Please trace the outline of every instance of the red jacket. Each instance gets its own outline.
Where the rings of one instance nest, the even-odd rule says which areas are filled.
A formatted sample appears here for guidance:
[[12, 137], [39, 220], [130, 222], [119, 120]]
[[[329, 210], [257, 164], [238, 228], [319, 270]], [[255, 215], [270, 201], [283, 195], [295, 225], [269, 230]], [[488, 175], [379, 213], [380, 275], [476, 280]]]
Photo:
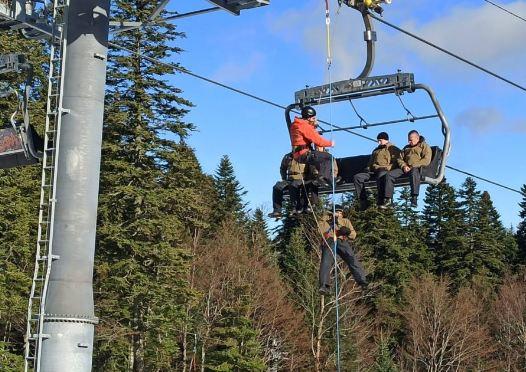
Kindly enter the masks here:
[[[293, 148], [293, 156], [295, 159], [309, 151], [308, 147], [312, 144], [322, 147], [332, 147], [332, 142], [322, 137], [316, 130], [314, 126], [310, 124], [307, 120], [295, 117], [293, 124], [291, 125], [290, 132], [291, 143]], [[298, 151], [294, 151], [295, 146], [299, 146], [306, 147]]]

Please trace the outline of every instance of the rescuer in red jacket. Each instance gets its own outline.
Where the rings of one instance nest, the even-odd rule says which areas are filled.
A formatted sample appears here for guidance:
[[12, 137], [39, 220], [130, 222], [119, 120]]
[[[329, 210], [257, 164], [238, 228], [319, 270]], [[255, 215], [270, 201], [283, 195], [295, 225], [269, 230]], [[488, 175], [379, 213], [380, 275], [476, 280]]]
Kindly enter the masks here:
[[296, 117], [290, 128], [290, 135], [294, 159], [300, 163], [311, 164], [315, 166], [319, 173], [318, 182], [319, 186], [330, 186], [332, 183], [332, 163], [333, 159], [331, 154], [314, 150], [312, 145], [323, 147], [334, 147], [334, 141], [325, 140], [316, 130], [317, 122], [315, 109], [310, 106], [304, 106], [301, 111], [302, 118]]

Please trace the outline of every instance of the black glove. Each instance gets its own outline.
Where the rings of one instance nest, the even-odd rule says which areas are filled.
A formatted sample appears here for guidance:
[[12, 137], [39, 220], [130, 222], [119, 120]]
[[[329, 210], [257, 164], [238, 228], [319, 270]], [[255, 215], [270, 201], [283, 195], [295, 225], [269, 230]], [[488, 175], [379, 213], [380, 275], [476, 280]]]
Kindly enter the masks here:
[[348, 227], [344, 226], [337, 230], [336, 235], [338, 237], [347, 237], [347, 238], [351, 235], [351, 231]]

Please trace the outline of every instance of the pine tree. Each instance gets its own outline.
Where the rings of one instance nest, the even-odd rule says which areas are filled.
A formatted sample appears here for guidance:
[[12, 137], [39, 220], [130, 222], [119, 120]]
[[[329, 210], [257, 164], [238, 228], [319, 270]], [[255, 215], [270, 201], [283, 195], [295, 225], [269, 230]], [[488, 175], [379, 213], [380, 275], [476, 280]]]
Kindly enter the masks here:
[[399, 370], [394, 362], [392, 353], [390, 349], [389, 340], [381, 339], [378, 345], [376, 359], [374, 365], [374, 371], [379, 372], [396, 372]]
[[431, 264], [430, 252], [422, 241], [410, 232], [406, 231], [402, 228], [393, 211], [383, 211], [373, 208], [369, 208], [355, 222], [357, 234], [357, 246], [368, 261], [372, 261], [372, 271], [369, 275], [371, 281], [381, 283], [380, 292], [392, 300], [398, 301], [404, 284], [408, 282], [414, 275], [418, 275], [428, 271]]
[[[250, 319], [247, 315], [243, 315], [243, 308], [248, 306], [237, 304], [238, 305], [224, 310], [222, 316], [220, 323], [216, 325], [210, 336], [217, 341], [214, 343], [214, 347], [208, 353], [208, 357], [206, 365], [206, 369], [213, 371], [266, 371], [265, 361], [261, 358], [262, 349], [257, 339], [258, 333], [254, 328]], [[244, 311], [248, 311], [247, 307]]]
[[521, 209], [519, 215], [522, 220], [519, 224], [517, 230], [516, 235], [516, 239], [518, 247], [519, 254], [518, 261], [521, 265], [526, 265], [526, 184], [522, 186], [521, 190], [523, 198], [519, 205]]
[[468, 279], [471, 271], [470, 267], [466, 266], [466, 262], [465, 258], [468, 252], [468, 246], [467, 241], [463, 234], [464, 228], [464, 224], [461, 211], [455, 197], [455, 189], [445, 182], [443, 182], [438, 185], [430, 185], [427, 189], [424, 201], [423, 220], [424, 226], [427, 232], [427, 244], [430, 250], [434, 253], [435, 261], [435, 272], [440, 275], [447, 275], [451, 276], [453, 281], [456, 285], [460, 285]]
[[252, 248], [257, 247], [262, 247], [269, 248], [270, 240], [268, 234], [268, 228], [267, 224], [265, 220], [264, 214], [261, 208], [257, 208], [254, 213], [250, 220], [248, 225], [249, 239]]
[[458, 193], [460, 200], [459, 206], [462, 211], [463, 215], [464, 222], [467, 228], [466, 234], [471, 235], [475, 229], [475, 222], [477, 218], [478, 210], [479, 205], [481, 197], [481, 192], [477, 189], [477, 185], [473, 178], [467, 177], [465, 181], [462, 185]]
[[[96, 310], [102, 321], [97, 334], [97, 344], [94, 365], [96, 369], [110, 371], [128, 368], [136, 371], [173, 369], [179, 359], [178, 350], [179, 335], [186, 321], [186, 305], [193, 297], [188, 281], [189, 252], [183, 242], [193, 229], [206, 227], [209, 210], [204, 193], [212, 189], [212, 184], [201, 172], [193, 151], [183, 141], [194, 127], [182, 120], [191, 104], [179, 96], [180, 91], [162, 77], [175, 72], [172, 67], [153, 63], [139, 56], [118, 51], [110, 51], [109, 60], [101, 173], [98, 239], [96, 262]], [[114, 41], [123, 46], [151, 57], [163, 59], [181, 52], [174, 44], [183, 35], [171, 24], [146, 25], [144, 29], [119, 34]], [[146, 0], [122, 1], [115, 1], [112, 9], [114, 17], [119, 20], [147, 22], [156, 4]]]
[[[0, 240], [0, 370], [18, 371], [23, 369], [24, 340], [26, 325], [28, 298], [34, 266], [37, 227], [40, 178], [40, 165], [0, 170]], [[34, 77], [29, 105], [30, 120], [38, 132], [43, 133], [45, 113], [45, 92], [47, 80], [45, 69], [48, 60], [43, 45], [39, 42], [25, 39], [17, 32], [1, 32], [0, 37], [0, 53], [23, 53], [33, 67]], [[10, 126], [10, 117], [19, 103], [13, 94], [0, 100], [0, 121]], [[2, 82], [8, 83], [11, 88], [17, 89], [22, 86], [25, 76], [14, 74], [2, 75]], [[16, 119], [21, 119], [19, 114]]]
[[221, 159], [218, 167], [214, 176], [214, 182], [218, 197], [217, 205], [215, 207], [217, 218], [216, 223], [218, 224], [226, 218], [232, 216], [240, 222], [245, 222], [246, 216], [245, 218], [246, 210], [245, 212], [246, 203], [243, 202], [243, 197], [246, 193], [236, 178], [233, 166], [228, 156], [224, 155]]
[[489, 193], [485, 191], [481, 196], [475, 217], [474, 226], [475, 232], [473, 236], [473, 271], [472, 276], [477, 275], [486, 276], [494, 280], [502, 276], [504, 269], [504, 244], [505, 231], [498, 217], [498, 214], [492, 203]]
[[413, 231], [420, 236], [422, 236], [421, 225], [420, 227], [418, 212], [413, 209], [410, 205], [411, 199], [411, 193], [409, 187], [404, 187], [401, 191], [399, 195], [399, 199], [396, 205], [396, 213], [402, 227], [409, 230]]

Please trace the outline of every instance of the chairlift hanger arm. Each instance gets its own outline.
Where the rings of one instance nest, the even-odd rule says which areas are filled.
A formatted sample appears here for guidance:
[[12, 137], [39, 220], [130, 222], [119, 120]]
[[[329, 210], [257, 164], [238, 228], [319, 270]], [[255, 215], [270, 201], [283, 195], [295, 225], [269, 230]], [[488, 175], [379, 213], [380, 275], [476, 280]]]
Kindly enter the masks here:
[[442, 132], [444, 139], [442, 150], [442, 159], [437, 176], [433, 178], [425, 177], [424, 181], [430, 184], [437, 185], [443, 180], [445, 173], [446, 161], [449, 155], [450, 147], [450, 131], [448, 123], [444, 113], [432, 89], [426, 85], [422, 84], [415, 84], [415, 90], [423, 90], [427, 93], [431, 100], [436, 110], [442, 126]]
[[383, 3], [390, 4], [392, 0], [337, 0], [340, 6], [344, 4], [360, 12], [362, 17], [365, 28], [364, 35], [364, 40], [366, 43], [366, 61], [362, 71], [357, 77], [358, 78], [368, 77], [373, 68], [375, 60], [375, 43], [377, 40], [377, 35], [374, 29], [372, 18], [370, 12], [372, 10], [381, 15], [384, 9], [379, 5]]

